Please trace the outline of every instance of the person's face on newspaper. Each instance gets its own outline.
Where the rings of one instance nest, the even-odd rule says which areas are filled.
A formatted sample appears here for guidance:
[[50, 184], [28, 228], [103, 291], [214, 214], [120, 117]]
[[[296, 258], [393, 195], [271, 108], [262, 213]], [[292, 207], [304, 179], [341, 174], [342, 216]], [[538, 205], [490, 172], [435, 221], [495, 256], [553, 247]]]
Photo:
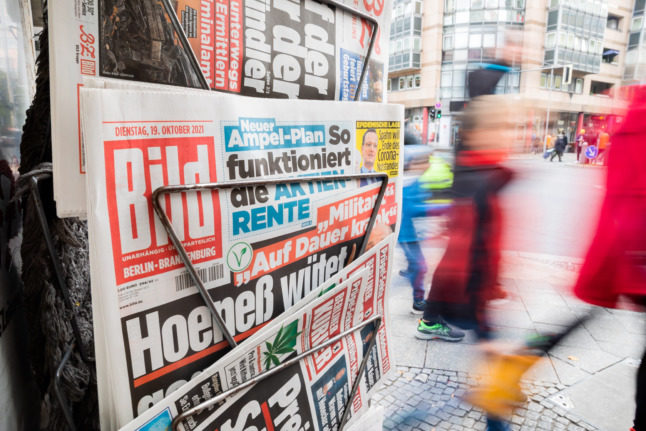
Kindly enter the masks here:
[[373, 131], [370, 131], [365, 134], [363, 143], [362, 148], [362, 154], [363, 164], [365, 168], [369, 169], [373, 169], [374, 164], [376, 157], [378, 146], [378, 138], [377, 133]]

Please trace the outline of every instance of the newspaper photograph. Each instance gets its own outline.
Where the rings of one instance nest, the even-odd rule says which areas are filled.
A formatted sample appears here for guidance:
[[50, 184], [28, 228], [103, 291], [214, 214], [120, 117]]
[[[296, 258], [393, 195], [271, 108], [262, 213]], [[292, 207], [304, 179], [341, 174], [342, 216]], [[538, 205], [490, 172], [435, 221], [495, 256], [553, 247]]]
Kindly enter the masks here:
[[[357, 89], [372, 34], [372, 24], [339, 8], [314, 1], [220, 0], [60, 0], [49, 5], [49, 30], [50, 52], [54, 193], [59, 217], [84, 216], [84, 210], [76, 206], [71, 193], [83, 179], [87, 171], [81, 142], [79, 100], [84, 77], [101, 77], [190, 88], [202, 88], [200, 73], [210, 89], [234, 94], [266, 98], [352, 100]], [[367, 1], [345, 0], [339, 2], [375, 18], [379, 25], [358, 100], [380, 102], [385, 101], [391, 0]], [[186, 38], [184, 42], [165, 5], [172, 9]]]
[[[388, 322], [386, 318], [376, 332], [373, 324], [366, 325], [348, 335], [249, 388], [234, 392], [223, 400], [184, 418], [179, 429], [190, 430], [222, 430], [247, 429], [254, 426], [258, 429], [282, 429], [337, 430], [347, 405], [352, 418], [358, 418], [367, 408], [367, 401], [378, 380], [392, 371], [392, 355], [388, 341]], [[391, 235], [366, 253], [361, 262], [356, 262], [344, 271], [345, 281], [335, 283], [335, 287], [314, 300], [307, 299], [302, 307], [297, 306], [274, 321], [189, 382], [123, 428], [124, 431], [166, 429], [178, 415], [275, 367], [303, 352], [357, 326], [376, 315], [387, 315], [386, 290], [388, 283], [395, 236]], [[367, 364], [354, 397], [350, 401], [351, 389], [358, 376], [363, 357], [367, 357]], [[371, 337], [376, 337], [375, 343], [368, 353]]]
[[[357, 130], [364, 115], [374, 119], [380, 135], [401, 125], [401, 108], [379, 104], [355, 104], [361, 111], [339, 102], [291, 101], [292, 109], [284, 109], [283, 102], [228, 96], [228, 104], [217, 94], [188, 95], [83, 88], [81, 92], [84, 134], [88, 144], [88, 224], [90, 236], [92, 288], [95, 305], [95, 331], [105, 335], [105, 358], [97, 357], [98, 374], [111, 377], [101, 400], [101, 416], [122, 426], [224, 355], [230, 348], [222, 331], [214, 321], [152, 207], [151, 194], [158, 186], [258, 179], [257, 184], [163, 196], [162, 206], [229, 330], [237, 342], [247, 338], [344, 268], [359, 252], [380, 187], [379, 183], [363, 184], [359, 181], [317, 179], [317, 175], [359, 172], [361, 164], [371, 164], [372, 154], [363, 155], [357, 148]], [[387, 185], [368, 244], [373, 245], [397, 229], [401, 199], [401, 187], [398, 169]], [[282, 175], [303, 176], [303, 182], [284, 184], [264, 184], [263, 179]], [[165, 107], [172, 107], [172, 116], [165, 113]], [[366, 307], [372, 300], [367, 292]]]

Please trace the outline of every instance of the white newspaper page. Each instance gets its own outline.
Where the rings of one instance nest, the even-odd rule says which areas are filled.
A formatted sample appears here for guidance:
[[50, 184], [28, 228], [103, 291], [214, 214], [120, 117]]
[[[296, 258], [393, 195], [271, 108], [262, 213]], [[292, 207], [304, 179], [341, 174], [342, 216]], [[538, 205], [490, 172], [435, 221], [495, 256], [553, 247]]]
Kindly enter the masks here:
[[[233, 393], [223, 401], [185, 419], [181, 422], [183, 430], [202, 430], [267, 429], [306, 429], [313, 431], [336, 430], [347, 405], [354, 422], [367, 408], [367, 401], [379, 380], [393, 369], [392, 356], [388, 341], [388, 323], [386, 319], [378, 331], [369, 323], [337, 342], [245, 390]], [[124, 431], [166, 429], [177, 415], [256, 376], [261, 372], [272, 369], [300, 353], [318, 345], [374, 316], [387, 314], [386, 291], [395, 239], [392, 235], [365, 254], [362, 261], [345, 272], [349, 277], [327, 293], [296, 311], [286, 313], [185, 385], [157, 404], [125, 427]], [[367, 357], [367, 364], [355, 397], [350, 401], [350, 394], [364, 356]], [[377, 337], [374, 347], [368, 352], [372, 337]]]
[[[170, 2], [197, 60], [193, 63], [160, 0], [58, 0], [49, 4], [49, 26], [54, 193], [58, 217], [85, 216], [83, 184], [87, 169], [80, 130], [79, 95], [83, 77], [101, 77], [202, 89], [198, 75], [200, 69], [212, 90], [254, 97], [335, 100], [351, 100], [357, 88], [371, 36], [371, 25], [355, 16], [315, 1], [225, 0], [182, 0]], [[391, 0], [344, 0], [343, 3], [375, 18], [380, 23], [359, 100], [380, 102], [385, 100], [387, 74]]]
[[[230, 349], [220, 329], [211, 321], [208, 311], [151, 206], [151, 192], [161, 185], [259, 179], [258, 185], [167, 196], [161, 203], [230, 331], [240, 342], [341, 270], [359, 251], [381, 184], [344, 180], [320, 180], [310, 175], [341, 174], [360, 171], [363, 158], [379, 163], [379, 151], [361, 153], [362, 141], [377, 140], [388, 149], [392, 176], [377, 214], [371, 244], [397, 230], [401, 197], [399, 157], [402, 107], [379, 104], [349, 104], [334, 102], [264, 100], [212, 94], [190, 95], [110, 90], [82, 89], [84, 138], [89, 142], [88, 149], [88, 217], [93, 258], [91, 262], [97, 333], [105, 337], [105, 357], [97, 356], [98, 376], [109, 377], [109, 386], [102, 388], [117, 395], [101, 397], [102, 418], [123, 425], [225, 354]], [[303, 182], [292, 184], [264, 184], [261, 180], [286, 173], [303, 176]]]

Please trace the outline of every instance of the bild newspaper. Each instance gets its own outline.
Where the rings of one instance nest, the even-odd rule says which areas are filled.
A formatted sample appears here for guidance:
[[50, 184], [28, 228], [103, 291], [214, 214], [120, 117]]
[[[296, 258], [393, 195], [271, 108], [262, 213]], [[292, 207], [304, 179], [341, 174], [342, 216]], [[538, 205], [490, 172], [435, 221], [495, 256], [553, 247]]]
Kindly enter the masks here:
[[[312, 0], [170, 0], [203, 75], [211, 89], [242, 95], [267, 98], [351, 100], [355, 92], [368, 49], [372, 28], [369, 23], [353, 15]], [[87, 167], [80, 134], [79, 100], [83, 77], [97, 77], [199, 88], [198, 76], [172, 25], [162, 0], [58, 0], [48, 5], [49, 23], [54, 191], [58, 217], [85, 216], [83, 196]], [[359, 100], [379, 102], [385, 100], [391, 0], [343, 0], [339, 2], [377, 19], [379, 26]]]
[[[336, 275], [351, 259], [360, 260], [365, 256], [357, 256], [380, 186], [379, 182], [321, 179], [317, 176], [375, 171], [389, 175], [384, 198], [380, 205], [370, 246], [397, 231], [401, 200], [401, 162], [399, 155], [403, 109], [399, 106], [367, 103], [349, 104], [339, 102], [266, 100], [206, 92], [184, 93], [85, 88], [81, 92], [84, 138], [87, 142], [88, 180], [87, 198], [95, 337], [97, 341], [97, 369], [102, 426], [109, 430], [124, 426], [221, 358], [231, 349], [193, 284], [152, 207], [151, 192], [162, 185], [259, 180], [259, 185], [168, 195], [161, 200], [163, 206], [232, 336], [239, 342], [251, 337], [271, 321]], [[262, 184], [263, 179], [282, 176], [302, 177], [304, 181], [292, 184]], [[389, 268], [393, 250], [389, 251], [384, 268]], [[388, 278], [385, 269], [374, 276]]]

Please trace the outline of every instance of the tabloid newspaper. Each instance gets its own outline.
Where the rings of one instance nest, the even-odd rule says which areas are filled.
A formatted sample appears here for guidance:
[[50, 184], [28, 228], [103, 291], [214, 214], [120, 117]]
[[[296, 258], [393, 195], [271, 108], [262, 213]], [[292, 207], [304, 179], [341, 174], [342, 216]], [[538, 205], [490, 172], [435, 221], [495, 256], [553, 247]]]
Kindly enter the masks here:
[[97, 339], [105, 341], [97, 355], [101, 416], [105, 424], [120, 426], [137, 416], [226, 353], [230, 348], [208, 311], [152, 208], [151, 191], [163, 185], [263, 179], [282, 175], [303, 176], [303, 183], [271, 185], [265, 184], [166, 196], [162, 204], [199, 274], [206, 285], [230, 332], [241, 342], [342, 269], [357, 254], [381, 184], [347, 180], [335, 181], [316, 179], [318, 175], [357, 173], [370, 166], [391, 176], [378, 213], [371, 244], [398, 229], [401, 188], [399, 150], [403, 112], [401, 106], [365, 103], [265, 100], [212, 93], [187, 94], [83, 88], [81, 94], [84, 139], [88, 142], [88, 216], [94, 320]]
[[[255, 97], [343, 100], [351, 100], [357, 87], [371, 35], [371, 25], [355, 16], [311, 0], [173, 0], [175, 12], [211, 89]], [[58, 217], [85, 216], [84, 208], [79, 206], [74, 196], [82, 196], [86, 164], [80, 133], [79, 95], [83, 77], [100, 77], [199, 88], [199, 80], [160, 0], [58, 0], [49, 4], [49, 24], [54, 192]], [[361, 101], [385, 101], [389, 40], [391, 0], [344, 0], [340, 2], [378, 19], [379, 28], [360, 95]]]
[[[347, 404], [353, 419], [367, 409], [367, 401], [380, 379], [393, 370], [386, 322], [378, 330], [370, 323], [346, 337], [247, 389], [234, 393], [221, 402], [184, 419], [181, 423], [184, 430], [214, 430], [227, 431], [247, 429], [286, 429], [319, 431], [337, 430]], [[378, 314], [387, 315], [386, 293], [395, 235], [391, 235], [361, 257], [361, 261], [342, 273], [345, 280], [319, 298], [308, 302], [302, 307], [283, 315], [179, 389], [123, 428], [122, 431], [139, 431], [151, 429], [166, 429], [177, 415], [274, 367], [307, 350], [314, 347]], [[367, 365], [354, 398], [350, 401], [351, 388], [357, 378], [363, 356], [367, 357]], [[375, 345], [368, 351], [371, 338], [376, 336]]]

